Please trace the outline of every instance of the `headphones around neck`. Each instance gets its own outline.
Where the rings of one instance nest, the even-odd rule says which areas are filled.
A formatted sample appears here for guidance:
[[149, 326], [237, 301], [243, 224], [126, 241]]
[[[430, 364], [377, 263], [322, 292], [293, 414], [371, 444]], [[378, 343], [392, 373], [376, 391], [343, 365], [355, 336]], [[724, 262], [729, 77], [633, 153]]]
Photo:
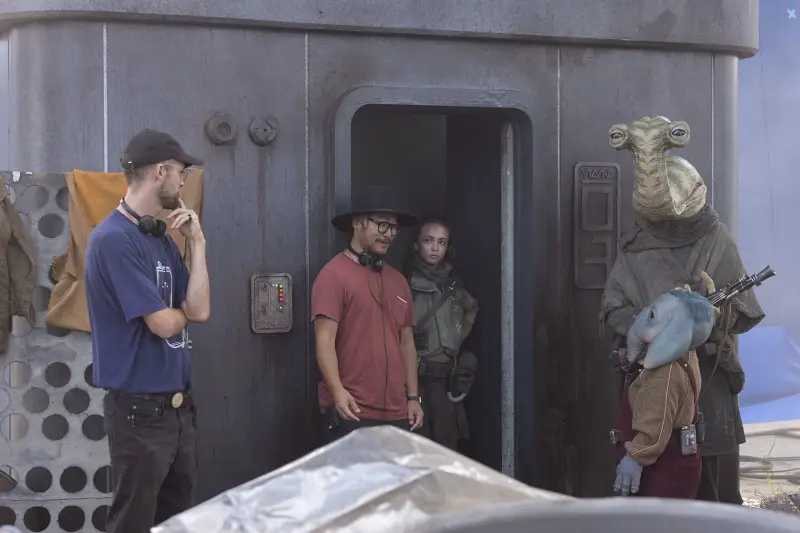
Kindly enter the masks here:
[[352, 245], [348, 245], [348, 249], [352, 254], [357, 256], [358, 261], [360, 265], [367, 267], [367, 266], [371, 267], [374, 271], [379, 272], [384, 268], [384, 259], [382, 256], [378, 256], [371, 254], [367, 251], [357, 252], [352, 248]]
[[167, 231], [166, 223], [162, 220], [157, 219], [149, 215], [141, 216], [128, 205], [124, 198], [120, 202], [120, 203], [125, 211], [130, 215], [137, 220], [139, 229], [144, 233], [157, 238], [163, 237]]

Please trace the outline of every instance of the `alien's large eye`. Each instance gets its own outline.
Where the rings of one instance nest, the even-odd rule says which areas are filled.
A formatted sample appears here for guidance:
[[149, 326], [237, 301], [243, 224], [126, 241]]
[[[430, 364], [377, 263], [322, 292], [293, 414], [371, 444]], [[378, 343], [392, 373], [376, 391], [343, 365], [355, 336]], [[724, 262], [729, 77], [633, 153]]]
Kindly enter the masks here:
[[615, 131], [610, 134], [610, 138], [613, 140], [619, 140], [623, 138], [624, 136], [622, 132], [619, 131]]
[[675, 136], [676, 137], [683, 137], [686, 133], [685, 129], [680, 128], [676, 128], [671, 131], [671, 135]]

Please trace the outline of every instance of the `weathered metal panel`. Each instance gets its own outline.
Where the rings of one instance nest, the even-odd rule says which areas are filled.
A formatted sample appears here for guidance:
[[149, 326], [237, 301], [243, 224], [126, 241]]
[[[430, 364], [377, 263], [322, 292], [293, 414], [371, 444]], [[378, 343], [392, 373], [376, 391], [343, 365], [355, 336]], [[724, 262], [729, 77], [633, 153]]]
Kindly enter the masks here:
[[64, 24], [54, 23], [35, 23], [9, 33], [9, 87], [8, 110], [13, 132], [9, 138], [9, 168], [19, 168], [35, 172], [61, 172], [81, 168], [89, 170], [104, 170], [103, 71], [103, 28], [101, 24], [79, 22]]
[[[660, 114], [675, 120], [687, 120], [692, 128], [692, 141], [686, 148], [674, 151], [693, 164], [708, 183], [712, 181], [713, 63], [711, 55], [619, 50], [561, 48], [562, 109], [561, 140], [562, 159], [562, 204], [565, 213], [573, 208], [572, 188], [573, 166], [582, 161], [610, 161], [620, 166], [622, 180], [620, 200], [622, 229], [628, 229], [633, 222], [631, 199], [633, 183], [633, 161], [628, 153], [614, 151], [608, 144], [608, 128], [615, 123], [626, 123], [640, 116]], [[565, 445], [576, 463], [578, 495], [589, 496], [607, 495], [613, 480], [613, 449], [609, 441], [600, 437], [615, 425], [616, 403], [620, 389], [607, 358], [608, 344], [598, 340], [598, 311], [602, 290], [581, 290], [570, 283], [563, 287], [565, 301], [569, 302], [567, 323], [561, 333], [564, 360], [559, 383], [559, 410], [569, 423]], [[733, 151], [735, 146], [716, 146], [716, 152]], [[580, 259], [571, 257], [571, 249], [564, 266], [568, 267]], [[569, 232], [569, 224], [562, 231]]]
[[[212, 317], [205, 325], [190, 328], [193, 342], [193, 383], [197, 390], [200, 479], [199, 497], [206, 498], [292, 460], [309, 449], [312, 424], [307, 398], [306, 377], [309, 372], [306, 265], [304, 74], [304, 38], [302, 34], [194, 27], [143, 27], [130, 24], [108, 24], [108, 96], [110, 169], [118, 169], [118, 157], [130, 137], [146, 126], [175, 134], [189, 153], [200, 153], [206, 160], [203, 215], [208, 245], [208, 264], [211, 280]], [[294, 280], [294, 309], [297, 319], [290, 335], [256, 335], [250, 331], [250, 278], [255, 273], [288, 272]], [[232, 144], [216, 146], [205, 136], [204, 123], [216, 111], [228, 112], [238, 124], [238, 136]], [[281, 126], [274, 141], [263, 147], [252, 142], [246, 130], [252, 118], [270, 113], [276, 116]]]
[[14, 513], [17, 526], [32, 531], [94, 531], [93, 523], [103, 530], [110, 491], [107, 442], [103, 425], [102, 410], [103, 391], [92, 386], [91, 379], [91, 343], [89, 334], [45, 327], [45, 316], [53, 283], [48, 274], [53, 257], [66, 252], [69, 235], [67, 192], [63, 174], [38, 174], [2, 172], [2, 176], [36, 250], [36, 283], [34, 294], [35, 324], [29, 325], [25, 319], [14, 317], [9, 351], [0, 357], [0, 396], [6, 396], [10, 401], [0, 403], [0, 462], [19, 481], [16, 489], [0, 496], [0, 514]]
[[575, 288], [585, 290], [589, 289], [602, 290], [616, 258], [618, 239], [621, 231], [620, 224], [620, 167], [614, 163], [579, 163], [574, 167], [573, 212], [573, 234], [574, 254], [573, 267]]
[[[531, 452], [515, 458], [521, 479], [579, 495], [608, 494], [613, 461], [604, 435], [612, 422], [616, 391], [603, 344], [596, 339], [599, 290], [573, 288], [573, 166], [582, 161], [613, 161], [622, 167], [622, 228], [630, 224], [631, 161], [628, 154], [614, 154], [606, 140], [608, 125], [655, 113], [690, 122], [694, 140], [682, 153], [711, 184], [713, 199], [728, 223], [733, 216], [734, 175], [735, 58], [704, 51], [750, 54], [757, 44], [757, 2], [753, 0], [684, 1], [533, 1], [401, 2], [377, 6], [331, 1], [203, 3], [170, 6], [162, 2], [63, 0], [50, 2], [4, 1], [0, 13], [8, 37], [9, 166], [37, 171], [118, 170], [118, 155], [129, 137], [144, 126], [165, 129], [208, 160], [204, 210], [212, 285], [213, 317], [208, 325], [192, 329], [194, 368], [199, 407], [200, 498], [208, 497], [297, 457], [316, 443], [316, 373], [308, 323], [308, 282], [335, 250], [330, 229], [333, 119], [344, 95], [361, 86], [522, 91], [536, 99], [530, 114], [532, 147], [527, 171], [533, 184], [531, 195], [514, 200], [529, 206], [537, 221], [527, 236], [538, 252], [528, 257], [536, 295], [530, 327], [535, 350], [517, 366], [516, 389], [530, 388], [532, 408], [516, 405], [517, 425], [538, 439]], [[249, 331], [249, 278], [256, 272], [290, 272], [294, 281], [294, 327], [289, 334], [258, 336]], [[230, 145], [215, 145], [204, 135], [204, 122], [218, 110], [234, 116], [239, 135]], [[246, 134], [250, 119], [275, 114], [280, 125], [275, 140], [257, 147]], [[649, 48], [645, 51], [578, 47], [577, 43]], [[97, 20], [54, 20], [66, 16]], [[344, 28], [373, 34], [342, 33]], [[549, 471], [533, 475], [542, 463]]]
[[353, 31], [388, 34], [409, 34], [475, 38], [535, 39], [547, 42], [555, 41], [587, 44], [607, 41], [622, 46], [635, 47], [659, 45], [717, 49], [751, 56], [758, 44], [758, 0], [717, 0], [701, 2], [694, 0], [496, 0], [488, 3], [483, 0], [368, 2], [342, 2], [338, 0], [243, 0], [228, 3], [212, 2], [168, 3], [150, 0], [6, 0], [0, 9], [0, 20], [7, 25], [45, 18], [90, 18], [106, 20], [157, 20], [170, 23], [178, 21], [214, 26], [228, 24], [314, 30]]

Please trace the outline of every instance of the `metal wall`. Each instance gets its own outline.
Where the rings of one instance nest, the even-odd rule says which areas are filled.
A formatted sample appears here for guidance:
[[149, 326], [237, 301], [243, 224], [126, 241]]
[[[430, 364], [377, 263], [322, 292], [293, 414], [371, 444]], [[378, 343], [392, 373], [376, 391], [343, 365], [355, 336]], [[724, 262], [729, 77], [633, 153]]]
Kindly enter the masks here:
[[[757, 45], [757, 1], [751, 0], [690, 1], [466, 1], [458, 4], [401, 2], [371, 7], [334, 1], [203, 3], [168, 8], [161, 2], [61, 0], [57, 2], [11, 1], [0, 9], [8, 55], [8, 81], [0, 79], [0, 94], [8, 111], [7, 168], [34, 171], [119, 170], [118, 157], [127, 139], [143, 127], [164, 129], [206, 159], [204, 222], [208, 240], [213, 312], [209, 324], [192, 328], [194, 375], [199, 407], [200, 498], [206, 498], [294, 459], [316, 445], [316, 375], [308, 317], [308, 285], [332, 251], [330, 226], [333, 117], [346, 94], [359, 86], [520, 91], [532, 102], [533, 168], [530, 178], [539, 184], [531, 207], [549, 222], [536, 233], [538, 255], [530, 268], [538, 279], [532, 323], [538, 374], [529, 376], [532, 392], [541, 400], [535, 429], [542, 455], [528, 461], [547, 465], [546, 474], [523, 480], [585, 496], [609, 493], [612, 452], [606, 438], [616, 401], [603, 343], [596, 340], [599, 290], [575, 287], [574, 166], [582, 161], [619, 163], [622, 188], [616, 203], [624, 227], [631, 222], [632, 165], [629, 154], [611, 151], [606, 137], [609, 125], [654, 113], [690, 122], [693, 142], [681, 152], [706, 178], [714, 203], [728, 223], [734, 219], [737, 55], [752, 55]], [[262, 271], [290, 272], [294, 280], [294, 330], [286, 335], [256, 336], [249, 329], [249, 278]], [[230, 113], [238, 125], [238, 137], [231, 145], [214, 145], [204, 134], [204, 124], [214, 111]], [[252, 118], [272, 113], [280, 123], [276, 139], [264, 147], [252, 143], [246, 131]]]
[[91, 342], [89, 334], [45, 326], [45, 316], [53, 284], [48, 273], [53, 257], [66, 251], [69, 235], [68, 210], [68, 192], [63, 174], [29, 174], [5, 171], [2, 175], [8, 193], [30, 235], [36, 251], [36, 278], [33, 301], [36, 321], [32, 324], [15, 316], [8, 351], [0, 356], [0, 468], [19, 482], [12, 492], [0, 495], [0, 524], [11, 522], [26, 531], [104, 531], [110, 492], [110, 475], [107, 443], [102, 414], [103, 391], [93, 387], [91, 380]]

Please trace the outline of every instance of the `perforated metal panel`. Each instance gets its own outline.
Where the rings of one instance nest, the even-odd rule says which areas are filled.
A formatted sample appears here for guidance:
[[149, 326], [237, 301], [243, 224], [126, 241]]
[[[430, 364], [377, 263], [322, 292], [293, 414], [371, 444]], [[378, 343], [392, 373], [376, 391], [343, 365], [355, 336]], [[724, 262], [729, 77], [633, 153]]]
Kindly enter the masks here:
[[35, 246], [37, 278], [34, 294], [35, 324], [29, 325], [25, 319], [15, 317], [8, 353], [0, 355], [0, 468], [18, 480], [16, 489], [0, 495], [0, 525], [12, 523], [24, 531], [43, 532], [105, 531], [105, 520], [110, 498], [110, 475], [108, 451], [102, 415], [102, 390], [91, 385], [91, 347], [89, 334], [45, 327], [45, 316], [52, 288], [49, 272], [53, 257], [66, 252], [69, 232], [68, 213], [68, 192], [63, 174], [30, 174], [15, 172], [1, 172], [7, 188]]

